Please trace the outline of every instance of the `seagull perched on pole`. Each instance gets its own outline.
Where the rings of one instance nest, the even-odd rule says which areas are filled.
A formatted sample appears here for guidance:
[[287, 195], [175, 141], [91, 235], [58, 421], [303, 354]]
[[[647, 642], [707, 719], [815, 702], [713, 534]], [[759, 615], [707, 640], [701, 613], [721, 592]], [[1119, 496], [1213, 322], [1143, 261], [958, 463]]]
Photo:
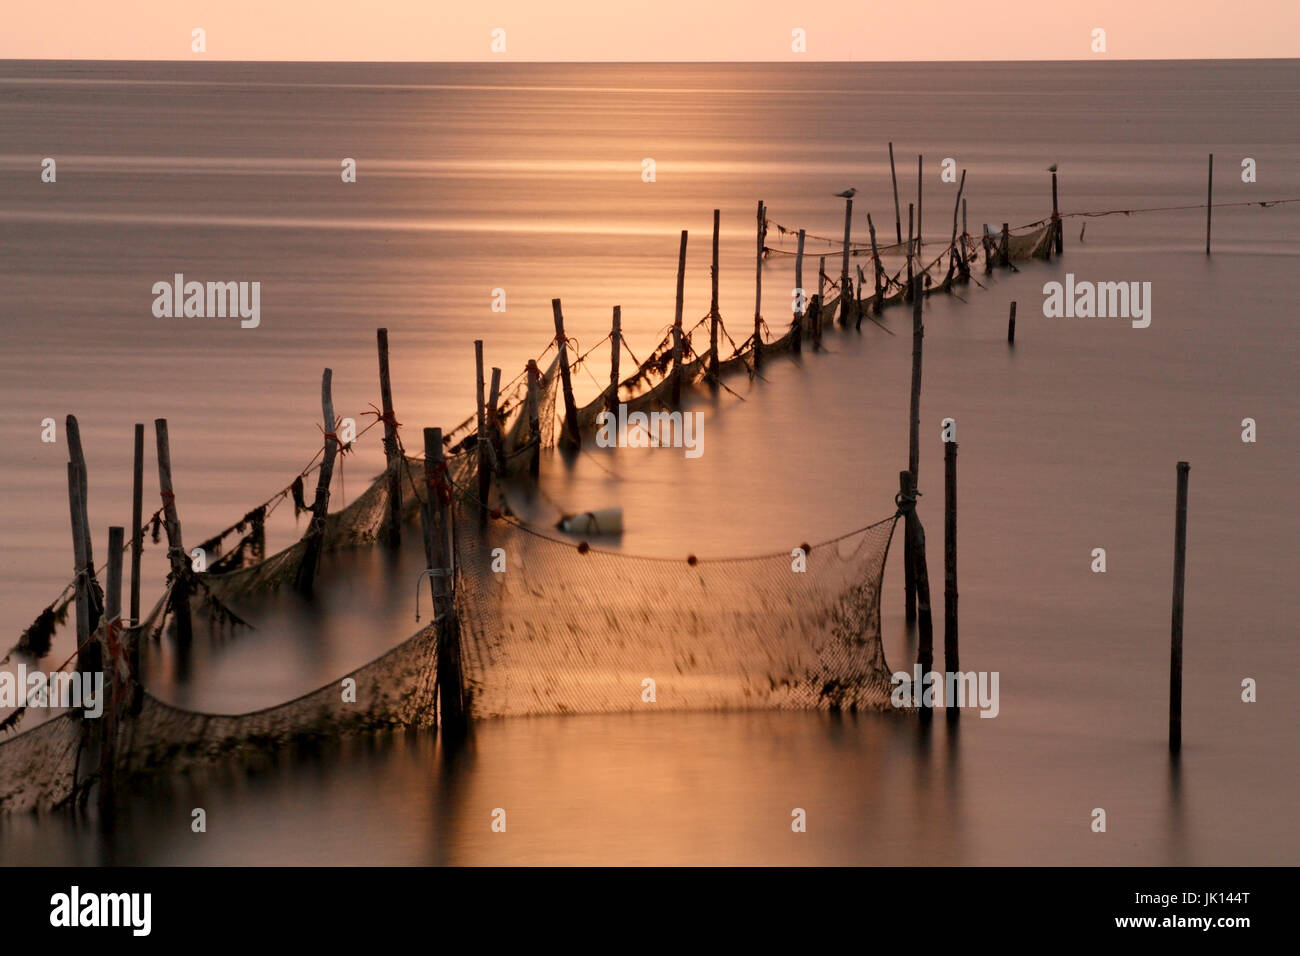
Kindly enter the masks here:
[[850, 188], [842, 192], [835, 194], [837, 198], [843, 198], [850, 199], [854, 197], [856, 193], [856, 188]]
[[1058, 164], [1054, 163], [1048, 167], [1048, 171], [1054, 172], [1058, 172]]

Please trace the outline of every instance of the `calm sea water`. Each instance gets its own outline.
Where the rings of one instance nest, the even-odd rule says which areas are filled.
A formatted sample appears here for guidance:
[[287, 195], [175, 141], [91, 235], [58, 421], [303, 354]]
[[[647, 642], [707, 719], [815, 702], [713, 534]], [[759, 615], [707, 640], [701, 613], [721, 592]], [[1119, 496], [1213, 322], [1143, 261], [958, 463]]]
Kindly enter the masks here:
[[[737, 341], [752, 323], [754, 207], [763, 198], [774, 221], [833, 237], [843, 226], [838, 190], [855, 185], [856, 238], [869, 211], [884, 236], [893, 232], [887, 144], [894, 141], [904, 205], [916, 195], [916, 154], [924, 154], [925, 236], [947, 241], [956, 189], [938, 176], [946, 156], [966, 170], [971, 225], [1033, 222], [1050, 212], [1048, 164], [1059, 163], [1063, 212], [1202, 203], [1207, 152], [1216, 154], [1216, 201], [1300, 197], [1300, 76], [1293, 62], [751, 66], [493, 66], [23, 63], [0, 62], [0, 612], [10, 643], [71, 576], [63, 443], [41, 444], [40, 420], [78, 414], [89, 460], [91, 516], [101, 557], [109, 524], [129, 524], [132, 424], [169, 418], [178, 503], [188, 540], [205, 538], [284, 485], [318, 447], [319, 375], [329, 365], [340, 415], [378, 401], [373, 329], [390, 328], [396, 408], [407, 433], [460, 421], [472, 408], [474, 338], [510, 379], [552, 336], [549, 299], [558, 296], [581, 349], [601, 339], [617, 303], [631, 348], [643, 357], [671, 321], [678, 231], [689, 228], [688, 319], [708, 311], [711, 210], [721, 209], [721, 311]], [[1214, 256], [1205, 257], [1203, 211], [1111, 218], [1067, 221], [1065, 258], [989, 278], [928, 305], [920, 472], [936, 596], [941, 592], [941, 418], [956, 418], [960, 444], [962, 665], [1001, 673], [1000, 715], [922, 734], [909, 719], [764, 713], [507, 720], [478, 725], [467, 753], [448, 759], [426, 734], [352, 741], [163, 783], [134, 796], [113, 839], [63, 817], [0, 820], [3, 862], [256, 863], [863, 863], [1294, 864], [1300, 837], [1292, 818], [1298, 727], [1294, 480], [1297, 415], [1293, 272], [1300, 263], [1300, 205], [1216, 209]], [[763, 381], [706, 402], [705, 454], [605, 452], [544, 468], [549, 509], [625, 508], [628, 553], [716, 556], [772, 552], [886, 517], [907, 452], [910, 316], [897, 311], [859, 333], [830, 336], [827, 353], [769, 367]], [[179, 679], [164, 648], [152, 663], [156, 692], [186, 706], [236, 713], [314, 689], [413, 632], [414, 553], [394, 567], [360, 554], [327, 571], [329, 619], [280, 614], [248, 636], [199, 647], [190, 677]], [[1164, 748], [1175, 462], [1191, 461], [1183, 759], [1172, 767]], [[193, 279], [261, 281], [262, 324], [153, 318], [151, 285], [179, 271]], [[1044, 319], [1041, 286], [1069, 271], [1081, 279], [1151, 282], [1154, 321]], [[891, 666], [914, 659], [897, 559], [887, 569], [884, 628]], [[765, 266], [765, 313], [774, 324], [789, 313], [790, 259]], [[377, 441], [345, 464], [349, 501], [381, 466]], [[303, 530], [281, 511], [270, 544], [279, 548]], [[155, 552], [146, 559], [147, 604], [164, 576]], [[594, 359], [578, 400], [596, 393], [607, 366]], [[1005, 345], [1009, 301], [1019, 301], [1017, 345]], [[207, 809], [208, 833], [190, 833], [190, 808]], [[793, 807], [808, 811], [808, 833], [790, 833]], [[357, 183], [340, 182], [341, 158], [357, 159]], [[1239, 440], [1244, 417], [1258, 421], [1258, 443]], [[508, 810], [507, 834], [490, 832], [493, 809]], [[57, 160], [57, 184], [39, 181], [45, 156]], [[1258, 681], [1258, 703], [1240, 701], [1242, 679]], [[1095, 807], [1107, 809], [1108, 833], [1090, 832]], [[1240, 181], [1242, 158], [1256, 160], [1258, 183]], [[1089, 571], [1096, 547], [1107, 549], [1107, 573]], [[640, 181], [644, 158], [656, 160], [657, 182]], [[506, 312], [490, 311], [495, 288], [507, 290]]]

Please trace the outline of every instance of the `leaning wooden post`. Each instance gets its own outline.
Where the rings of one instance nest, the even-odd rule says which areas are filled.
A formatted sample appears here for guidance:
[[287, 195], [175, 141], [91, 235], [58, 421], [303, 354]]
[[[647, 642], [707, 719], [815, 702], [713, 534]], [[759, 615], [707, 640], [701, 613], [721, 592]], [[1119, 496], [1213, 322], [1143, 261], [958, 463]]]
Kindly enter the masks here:
[[[826, 256], [820, 256], [819, 262], [818, 291], [816, 301], [817, 307], [814, 312], [809, 312], [815, 348], [820, 349], [822, 330], [822, 305], [826, 300], [826, 293], [827, 275], [825, 270]], [[840, 293], [841, 304], [846, 293], [842, 286]]]
[[1169, 723], [1169, 745], [1171, 753], [1178, 754], [1181, 748], [1182, 659], [1183, 655], [1184, 592], [1186, 558], [1186, 533], [1189, 463], [1182, 460], [1177, 466], [1177, 488], [1171, 638]]
[[459, 737], [465, 731], [464, 692], [461, 665], [459, 624], [454, 605], [452, 549], [449, 542], [451, 490], [447, 481], [441, 428], [424, 428], [426, 499], [422, 511], [425, 550], [436, 621], [437, 649], [437, 683], [443, 733]]
[[795, 296], [794, 303], [795, 307], [794, 334], [792, 340], [792, 351], [797, 354], [801, 352], [805, 310], [807, 298], [803, 282], [803, 263], [805, 240], [805, 229], [799, 229], [795, 268]]
[[168, 555], [171, 572], [171, 589], [170, 608], [175, 624], [177, 644], [181, 647], [188, 647], [192, 640], [192, 626], [189, 598], [189, 557], [183, 547], [181, 526], [176, 506], [172, 480], [167, 419], [155, 419], [156, 448], [159, 476], [159, 489], [163, 507], [164, 525], [168, 542]]
[[115, 779], [118, 703], [126, 690], [124, 676], [120, 670], [121, 649], [119, 643], [122, 630], [121, 611], [124, 528], [114, 526], [109, 528], [108, 549], [108, 565], [105, 600], [105, 621], [101, 651], [103, 662], [103, 676], [100, 725], [100, 759], [98, 801], [102, 825], [112, 815], [115, 804]]
[[1055, 252], [1060, 255], [1063, 251], [1063, 224], [1059, 215], [1058, 198], [1058, 187], [1057, 172], [1053, 168], [1052, 173], [1052, 220], [1054, 227], [1054, 242]]
[[892, 142], [889, 142], [889, 149], [891, 178], [893, 189], [893, 194], [896, 216], [896, 240], [897, 244], [901, 245], [903, 240], [901, 229], [901, 217], [899, 201], [897, 180]]
[[676, 288], [675, 317], [672, 329], [673, 341], [673, 365], [671, 391], [671, 405], [676, 408], [680, 403], [682, 380], [684, 283], [688, 231], [683, 229], [681, 233]]
[[716, 386], [719, 366], [718, 353], [719, 297], [719, 248], [720, 210], [714, 209], [713, 215], [712, 261], [711, 272], [710, 340], [710, 356], [708, 364], [708, 373], [712, 384]]
[[581, 441], [578, 423], [578, 413], [573, 394], [567, 344], [560, 298], [553, 298], [552, 303], [556, 339], [560, 364], [561, 381], [565, 411], [565, 417], [562, 434], [564, 444], [572, 448], [580, 447]]
[[535, 480], [539, 477], [541, 438], [539, 407], [540, 403], [539, 394], [541, 374], [535, 360], [528, 360], [526, 367], [526, 397], [529, 432], [530, 454], [529, 464], [530, 476]]
[[1213, 154], [1210, 152], [1208, 164], [1207, 199], [1206, 210], [1206, 253], [1208, 256], [1211, 252], [1211, 231], [1213, 184]]
[[882, 268], [879, 256], [876, 234], [870, 214], [868, 214], [868, 223], [871, 241], [874, 276], [874, 287], [873, 310], [876, 315], [880, 315], [883, 307], [882, 300]]
[[[915, 512], [915, 500], [917, 493], [916, 475], [912, 474], [909, 478], [913, 500], [912, 504], [909, 539], [912, 543], [912, 558], [914, 569], [917, 611], [916, 617], [918, 628], [918, 653], [917, 660], [922, 676], [922, 689], [933, 668], [933, 631], [931, 601], [925, 545], [925, 532], [919, 517]], [[932, 716], [931, 708], [923, 704], [920, 715], [924, 718]]]
[[950, 242], [950, 260], [946, 283], [950, 284], [957, 260], [959, 213], [964, 189], [964, 182], [967, 170], [963, 169], [961, 176], [957, 198], [954, 208], [952, 235]]
[[922, 247], [922, 230], [923, 190], [922, 155], [918, 153], [918, 176], [916, 214], [916, 248], [919, 271], [924, 272], [924, 265]]
[[621, 322], [621, 307], [616, 305], [613, 310], [611, 337], [611, 360], [610, 383], [605, 404], [606, 409], [612, 415], [617, 415], [619, 400], [619, 372], [622, 347]]
[[1007, 335], [1008, 344], [1014, 345], [1015, 339], [1016, 316], [1017, 304], [1014, 299], [1010, 304]]
[[77, 493], [75, 502], [69, 502], [75, 510], [74, 531], [79, 526], [84, 559], [79, 567], [80, 577], [85, 586], [87, 637], [97, 628], [102, 612], [102, 597], [95, 570], [92, 535], [90, 531], [88, 508], [88, 472], [79, 430], [79, 424], [74, 414], [66, 416], [65, 433], [68, 444], [70, 460], [77, 473]]
[[74, 557], [77, 652], [76, 657], [76, 667], [79, 672], [89, 673], [102, 669], [98, 645], [91, 642], [90, 637], [93, 632], [92, 616], [97, 623], [98, 615], [93, 585], [93, 566], [88, 573], [87, 539], [80, 506], [82, 483], [81, 475], [75, 463], [70, 461], [67, 465], [68, 489]]
[[967, 200], [964, 196], [961, 201], [962, 211], [962, 229], [961, 242], [959, 248], [959, 258], [960, 268], [963, 279], [969, 279], [970, 272], [966, 248], [969, 237], [967, 229]]
[[295, 586], [299, 592], [306, 596], [312, 595], [315, 575], [324, 543], [324, 536], [329, 504], [332, 473], [340, 442], [334, 432], [335, 424], [334, 407], [332, 399], [332, 369], [326, 368], [323, 372], [321, 388], [322, 416], [325, 430], [323, 458], [320, 467], [310, 523], [304, 538], [305, 548], [296, 576]]
[[[944, 653], [945, 671], [950, 674], [960, 674], [958, 620], [957, 554], [957, 445], [956, 440], [945, 443], [945, 523], [944, 546]], [[954, 699], [946, 701], [948, 718], [954, 721], [959, 715], [959, 708]]]
[[763, 257], [765, 245], [766, 226], [765, 205], [761, 199], [758, 203], [757, 218], [758, 225], [757, 234], [756, 270], [753, 352], [756, 369], [761, 363], [762, 337], [761, 299], [762, 295], [762, 275]]
[[133, 493], [130, 583], [130, 621], [132, 626], [138, 626], [140, 622], [140, 604], [141, 586], [140, 579], [143, 538], [143, 470], [144, 448], [144, 424], [136, 423], [134, 430], [133, 484]]
[[913, 293], [914, 285], [913, 253], [914, 249], [913, 239], [914, 223], [914, 205], [909, 202], [909, 223], [907, 236], [906, 257], [906, 274], [907, 278], [904, 296], [904, 302], [911, 302]]
[[483, 346], [482, 340], [475, 340], [476, 396], [476, 414], [477, 432], [476, 436], [478, 491], [478, 512], [481, 521], [486, 521], [491, 486], [490, 441], [487, 429], [484, 383]]
[[501, 426], [499, 404], [502, 372], [499, 367], [493, 367], [491, 373], [487, 411], [488, 430], [493, 454], [493, 465], [495, 473], [504, 476], [506, 463], [504, 449], [504, 441]]
[[402, 496], [401, 475], [404, 465], [397, 439], [397, 424], [393, 407], [389, 362], [388, 330], [380, 327], [377, 331], [377, 339], [382, 417], [384, 428], [383, 442], [387, 466], [387, 486], [389, 505], [387, 546], [394, 549], [400, 546], [402, 515]]
[[842, 257], [841, 288], [839, 315], [839, 323], [841, 327], [847, 326], [849, 316], [853, 306], [853, 299], [848, 293], [851, 287], [851, 279], [849, 266], [851, 233], [852, 211], [853, 202], [852, 198], [846, 198], [845, 205], [845, 218]]

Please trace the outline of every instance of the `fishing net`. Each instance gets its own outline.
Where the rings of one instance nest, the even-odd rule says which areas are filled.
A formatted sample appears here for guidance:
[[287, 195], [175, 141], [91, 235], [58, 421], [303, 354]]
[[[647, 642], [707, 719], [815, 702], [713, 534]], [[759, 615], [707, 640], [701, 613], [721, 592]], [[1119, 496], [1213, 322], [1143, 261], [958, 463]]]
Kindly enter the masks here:
[[[480, 447], [499, 475], [525, 468], [537, 448], [554, 446], [559, 349], [552, 360], [506, 385], [481, 447], [472, 416], [444, 436], [456, 542], [455, 598], [468, 714], [474, 717], [633, 711], [645, 708], [715, 710], [758, 708], [882, 709], [889, 707], [889, 674], [880, 639], [880, 585], [895, 517], [815, 546], [754, 558], [665, 560], [629, 556], [542, 534], [474, 498]], [[127, 775], [179, 770], [193, 763], [297, 741], [389, 727], [427, 727], [437, 722], [437, 629], [430, 624], [370, 663], [308, 694], [274, 707], [239, 715], [200, 713], [166, 704], [136, 684], [115, 723], [116, 766]], [[906, 298], [906, 262], [889, 246], [848, 289], [827, 281], [825, 300], [766, 338], [759, 331], [723, 355], [694, 348], [691, 338], [712, 315], [688, 330], [668, 333], [616, 390], [631, 412], [669, 406], [676, 387], [685, 391], [717, 370], [718, 377], [754, 368], [756, 345], [765, 356], [793, 350], [839, 315], [841, 324], [876, 307]], [[132, 640], [157, 639], [167, 623], [174, 590], [182, 582], [198, 613], [242, 624], [225, 602], [247, 601], [294, 580], [303, 561], [305, 540], [265, 557], [267, 509], [291, 495], [298, 510], [307, 509], [303, 486], [309, 467], [288, 487], [203, 545], [214, 558], [208, 570], [172, 579], [150, 616], [129, 632]], [[99, 723], [70, 711], [0, 740], [0, 811], [54, 806], [86, 793], [94, 774], [88, 752], [102, 742]], [[965, 235], [919, 269], [929, 294], [965, 279], [981, 250], [989, 266], [1049, 254], [1054, 222], [1020, 234], [986, 235], [978, 246]], [[321, 553], [371, 545], [385, 534], [390, 518], [390, 471], [383, 473], [349, 506], [324, 518]], [[430, 492], [424, 463], [401, 452], [390, 466], [402, 491], [401, 521], [411, 525]], [[69, 602], [67, 589], [34, 623], [15, 650], [40, 659]], [[590, 433], [609, 396], [609, 389], [578, 411], [578, 428]], [[114, 653], [101, 625], [92, 639]], [[11, 732], [21, 714], [3, 722]], [[680, 336], [681, 364], [673, 355]], [[571, 372], [588, 356], [572, 359]]]

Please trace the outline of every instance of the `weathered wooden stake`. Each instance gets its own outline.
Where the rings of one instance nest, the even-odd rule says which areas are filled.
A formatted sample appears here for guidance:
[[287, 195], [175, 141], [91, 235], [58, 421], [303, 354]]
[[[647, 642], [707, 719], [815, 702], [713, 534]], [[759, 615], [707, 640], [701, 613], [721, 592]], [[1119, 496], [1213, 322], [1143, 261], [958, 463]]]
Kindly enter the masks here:
[[138, 626], [140, 622], [140, 608], [141, 584], [140, 579], [143, 542], [143, 470], [144, 448], [144, 424], [136, 423], [134, 430], [133, 482], [133, 493], [130, 583], [130, 621], [132, 626]]
[[[944, 610], [945, 627], [944, 636], [944, 650], [945, 672], [953, 674], [960, 673], [958, 621], [957, 549], [957, 441], [945, 442], [945, 525], [944, 548], [945, 573]], [[946, 701], [949, 721], [957, 719], [961, 710], [954, 699]]]
[[918, 261], [918, 270], [924, 272], [924, 265], [922, 247], [923, 176], [922, 171], [922, 155], [918, 154], [918, 187], [916, 210], [916, 250]]
[[1207, 197], [1206, 214], [1206, 253], [1208, 256], [1211, 252], [1211, 227], [1213, 196], [1213, 154], [1210, 152], [1208, 163]]
[[1007, 340], [1009, 344], [1014, 345], [1015, 339], [1016, 313], [1017, 307], [1017, 303], [1013, 300], [1010, 304], [1009, 318], [1008, 323]]
[[762, 276], [763, 256], [765, 244], [766, 227], [765, 204], [761, 199], [758, 203], [757, 216], [757, 240], [755, 302], [754, 323], [753, 355], [756, 369], [761, 363], [762, 337], [761, 299], [762, 295]]
[[540, 451], [541, 441], [539, 400], [539, 392], [541, 373], [534, 360], [528, 360], [526, 367], [527, 390], [526, 397], [529, 428], [529, 441], [531, 445], [530, 458], [530, 475], [535, 481], [540, 475]]
[[809, 322], [811, 326], [813, 346], [815, 350], [820, 350], [822, 335], [822, 304], [823, 300], [822, 293], [813, 296], [808, 314]]
[[480, 521], [486, 521], [491, 488], [490, 439], [487, 429], [487, 413], [484, 387], [483, 340], [475, 340], [476, 398], [478, 497], [478, 509]]
[[801, 353], [803, 331], [807, 297], [803, 282], [803, 263], [805, 240], [805, 229], [799, 229], [795, 269], [796, 310], [795, 319], [795, 333], [792, 340], [792, 351], [796, 354]]
[[892, 142], [889, 142], [889, 149], [891, 173], [891, 178], [893, 189], [893, 194], [896, 216], [896, 242], [901, 246], [903, 239], [901, 229], [901, 218], [897, 180]]
[[876, 233], [870, 214], [867, 215], [871, 241], [874, 277], [874, 287], [873, 310], [876, 315], [880, 315], [883, 307], [882, 298], [882, 268], [879, 256]]
[[171, 591], [170, 608], [173, 617], [178, 647], [188, 648], [192, 640], [192, 625], [190, 609], [188, 580], [189, 570], [189, 557], [183, 546], [181, 526], [176, 506], [172, 480], [167, 419], [155, 419], [156, 451], [159, 474], [159, 489], [163, 507], [164, 525], [168, 542], [168, 555], [173, 583]]
[[487, 412], [488, 429], [493, 453], [493, 468], [498, 475], [505, 476], [505, 457], [499, 405], [502, 372], [499, 367], [493, 367], [491, 371]]
[[1059, 215], [1058, 198], [1058, 187], [1057, 172], [1052, 170], [1052, 219], [1054, 226], [1054, 244], [1056, 254], [1063, 253], [1063, 224]]
[[1184, 592], [1186, 557], [1186, 526], [1187, 514], [1189, 463], [1181, 460], [1177, 466], [1177, 489], [1171, 639], [1169, 725], [1169, 745], [1171, 753], [1178, 754], [1181, 748], [1182, 661], [1183, 654]]
[[380, 327], [377, 331], [377, 340], [382, 413], [384, 428], [384, 446], [387, 468], [387, 485], [389, 504], [387, 546], [394, 549], [400, 546], [402, 515], [402, 495], [401, 474], [404, 464], [397, 439], [397, 430], [392, 395], [389, 362], [388, 330]]
[[841, 327], [846, 327], [853, 307], [853, 298], [851, 294], [851, 276], [849, 267], [852, 213], [853, 198], [845, 198], [845, 217], [842, 259], [840, 305], [838, 312], [839, 323]]
[[100, 724], [100, 759], [98, 801], [101, 824], [107, 823], [114, 810], [116, 793], [115, 780], [118, 701], [124, 698], [126, 689], [119, 667], [119, 642], [122, 631], [121, 611], [124, 528], [110, 526], [108, 541], [108, 564], [105, 599], [105, 626], [101, 651], [104, 675], [103, 679]]
[[954, 208], [952, 235], [950, 243], [950, 261], [948, 273], [948, 278], [950, 282], [957, 260], [959, 215], [967, 170], [963, 169], [961, 176], [957, 198]]
[[914, 226], [914, 204], [909, 203], [909, 221], [906, 254], [906, 267], [907, 280], [904, 298], [904, 302], [911, 302], [914, 286], [913, 254], [914, 250], [913, 236]]
[[321, 389], [322, 416], [325, 430], [323, 458], [320, 467], [310, 523], [304, 538], [305, 548], [296, 576], [295, 586], [302, 595], [309, 596], [313, 593], [314, 581], [324, 543], [324, 535], [329, 505], [332, 473], [340, 443], [335, 433], [335, 418], [332, 397], [332, 370], [327, 368], [323, 371]]
[[676, 289], [675, 318], [673, 328], [673, 366], [671, 392], [671, 403], [674, 408], [680, 405], [682, 381], [683, 336], [684, 280], [688, 234], [688, 230], [682, 230], [681, 234]]
[[[77, 603], [79, 647], [85, 644], [98, 625], [102, 613], [101, 596], [94, 564], [93, 543], [88, 514], [88, 472], [76, 417], [70, 414], [66, 417], [65, 434], [69, 448], [70, 461], [76, 472], [77, 479], [75, 499], [69, 499], [73, 513], [73, 534], [80, 537], [81, 559], [78, 564], [78, 580]], [[86, 662], [98, 662], [98, 652], [93, 645], [86, 645]], [[83, 618], [85, 623], [85, 636], [81, 636]], [[74, 552], [78, 544], [74, 539]]]
[[68, 489], [74, 557], [77, 652], [77, 671], [87, 673], [99, 670], [101, 665], [98, 645], [90, 641], [90, 636], [93, 632], [92, 617], [97, 625], [98, 614], [93, 581], [93, 566], [88, 573], [87, 546], [87, 536], [83, 521], [81, 508], [82, 480], [81, 475], [75, 463], [71, 461], [67, 465]]
[[1009, 224], [1005, 222], [1002, 225], [1002, 229], [1000, 237], [1000, 253], [1002, 264], [1007, 266], [1011, 265], [1009, 241], [1010, 241], [1010, 235]]
[[571, 448], [580, 448], [581, 440], [578, 423], [578, 413], [573, 393], [566, 337], [560, 299], [554, 298], [552, 303], [556, 340], [560, 363], [561, 382], [565, 412], [565, 417], [562, 432], [562, 443]]
[[[822, 330], [822, 310], [821, 305], [826, 301], [825, 292], [828, 277], [825, 270], [826, 256], [820, 256], [819, 261], [818, 292], [816, 301], [817, 305], [815, 312], [809, 312], [815, 348], [820, 349]], [[840, 299], [842, 303], [846, 291], [841, 287]]]
[[961, 202], [962, 206], [962, 240], [960, 246], [960, 266], [963, 278], [969, 278], [970, 271], [966, 248], [967, 242], [969, 236], [967, 228], [967, 199], [963, 197]]
[[[912, 542], [913, 561], [916, 593], [918, 636], [918, 651], [917, 662], [920, 666], [923, 687], [933, 668], [933, 631], [931, 601], [925, 545], [925, 534], [923, 526], [913, 506], [911, 517], [909, 538]], [[932, 709], [927, 706], [921, 706], [922, 719], [932, 717]], [[917, 491], [916, 476], [910, 475], [910, 487], [914, 497]]]
[[455, 609], [453, 586], [452, 550], [448, 540], [450, 524], [448, 515], [451, 496], [446, 477], [441, 428], [425, 428], [423, 432], [425, 453], [425, 476], [428, 493], [422, 508], [424, 542], [435, 614], [437, 639], [437, 681], [443, 735], [454, 737], [462, 736], [466, 728], [460, 646], [459, 624]]
[[910, 407], [909, 456], [909, 468], [914, 480], [919, 478], [919, 429], [922, 376], [923, 310], [922, 276], [916, 275], [913, 302], [913, 344]]
[[710, 356], [708, 364], [708, 372], [711, 384], [716, 388], [719, 364], [718, 355], [719, 294], [719, 248], [720, 210], [714, 209], [713, 214], [710, 325]]
[[621, 324], [621, 307], [616, 305], [613, 310], [611, 337], [611, 362], [610, 383], [605, 404], [606, 410], [615, 415], [617, 414], [619, 402], [619, 372], [622, 347]]
[[916, 599], [915, 568], [911, 528], [911, 510], [914, 504], [910, 473], [902, 470], [900, 477], [899, 500], [903, 502], [905, 526], [903, 538], [903, 549], [905, 584], [905, 621], [910, 622], [916, 621]]

